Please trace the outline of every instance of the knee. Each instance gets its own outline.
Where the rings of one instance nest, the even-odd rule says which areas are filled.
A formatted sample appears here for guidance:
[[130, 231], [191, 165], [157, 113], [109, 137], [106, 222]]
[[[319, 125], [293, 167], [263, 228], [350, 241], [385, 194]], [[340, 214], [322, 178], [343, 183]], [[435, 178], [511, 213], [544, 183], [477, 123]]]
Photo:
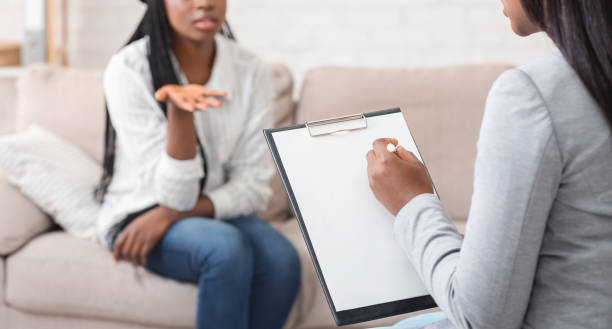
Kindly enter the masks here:
[[285, 289], [296, 290], [299, 288], [301, 281], [301, 266], [299, 257], [297, 251], [291, 243], [283, 238], [283, 242], [278, 245], [270, 259], [270, 263], [269, 264], [271, 272], [277, 281], [278, 283], [283, 282]]
[[253, 265], [253, 253], [252, 248], [241, 232], [231, 226], [227, 225], [228, 226], [216, 231], [213, 238], [206, 239], [202, 239], [199, 245], [202, 247], [193, 254], [197, 255], [197, 260], [202, 268], [206, 268], [225, 273], [230, 272], [238, 274], [241, 273], [249, 274]]

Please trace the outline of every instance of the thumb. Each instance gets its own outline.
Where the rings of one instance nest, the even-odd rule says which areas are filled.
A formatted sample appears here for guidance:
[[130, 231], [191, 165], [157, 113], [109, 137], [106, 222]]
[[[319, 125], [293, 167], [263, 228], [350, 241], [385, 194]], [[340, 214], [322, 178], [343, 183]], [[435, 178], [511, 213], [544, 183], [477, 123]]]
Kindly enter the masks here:
[[162, 87], [155, 92], [155, 98], [159, 101], [166, 101], [168, 96], [168, 89], [165, 85], [164, 87]]
[[407, 161], [412, 161], [416, 160], [416, 156], [411, 152], [407, 150], [402, 146], [399, 146], [396, 151], [396, 153], [402, 160]]

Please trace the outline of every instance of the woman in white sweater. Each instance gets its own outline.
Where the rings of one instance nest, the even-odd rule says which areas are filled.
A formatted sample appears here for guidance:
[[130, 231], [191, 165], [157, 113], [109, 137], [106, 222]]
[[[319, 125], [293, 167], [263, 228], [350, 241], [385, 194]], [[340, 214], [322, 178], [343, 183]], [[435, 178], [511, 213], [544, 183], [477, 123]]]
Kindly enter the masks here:
[[[432, 184], [422, 164], [410, 153], [400, 147], [397, 155], [386, 151], [387, 140], [377, 140], [368, 156], [370, 184], [377, 198], [396, 218], [394, 225], [395, 237], [418, 272], [425, 286], [447, 318], [431, 324], [431, 328], [535, 328], [539, 329], [588, 328], [612, 329], [612, 0], [503, 0], [504, 10], [517, 34], [524, 36], [544, 30], [557, 45], [560, 51], [505, 73], [496, 81], [489, 95], [480, 133], [471, 207], [464, 240], [459, 235], [440, 202], [432, 193]], [[393, 327], [400, 329], [420, 327], [441, 316], [410, 319]]]
[[98, 223], [99, 238], [114, 254], [116, 260], [123, 259], [166, 277], [197, 284], [199, 289], [196, 328], [260, 328], [265, 329], [282, 328], [300, 286], [300, 266], [295, 249], [279, 232], [253, 215], [264, 208], [271, 193], [267, 184], [273, 169], [265, 157], [266, 147], [260, 131], [272, 125], [273, 90], [263, 62], [236, 44], [225, 21], [226, 0], [147, 0], [148, 8], [133, 37], [110, 61], [104, 74], [104, 87], [107, 104], [107, 123], [104, 174], [96, 194], [103, 203]]

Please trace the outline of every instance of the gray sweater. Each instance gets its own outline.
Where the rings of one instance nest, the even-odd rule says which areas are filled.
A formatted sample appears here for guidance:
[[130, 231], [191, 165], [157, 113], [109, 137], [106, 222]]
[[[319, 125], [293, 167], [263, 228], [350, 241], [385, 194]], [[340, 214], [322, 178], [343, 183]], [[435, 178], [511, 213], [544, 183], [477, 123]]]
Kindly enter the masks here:
[[612, 328], [612, 142], [611, 131], [600, 109], [561, 54], [557, 52], [530, 64], [507, 72], [496, 81], [489, 95], [480, 134], [475, 170], [474, 192], [464, 241], [460, 237], [439, 200], [431, 194], [420, 195], [407, 204], [398, 215], [394, 229], [395, 236], [419, 273], [426, 287], [449, 319], [430, 327], [443, 328], [606, 328]]

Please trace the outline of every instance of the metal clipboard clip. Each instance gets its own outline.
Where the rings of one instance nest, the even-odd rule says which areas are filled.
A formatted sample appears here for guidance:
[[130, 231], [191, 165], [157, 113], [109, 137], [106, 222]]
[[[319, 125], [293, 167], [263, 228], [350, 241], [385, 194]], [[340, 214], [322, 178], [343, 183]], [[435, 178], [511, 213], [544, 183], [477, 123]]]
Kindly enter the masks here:
[[340, 117], [336, 117], [328, 119], [308, 122], [305, 124], [311, 137], [323, 136], [345, 131], [352, 131], [368, 128], [366, 116], [362, 113]]

